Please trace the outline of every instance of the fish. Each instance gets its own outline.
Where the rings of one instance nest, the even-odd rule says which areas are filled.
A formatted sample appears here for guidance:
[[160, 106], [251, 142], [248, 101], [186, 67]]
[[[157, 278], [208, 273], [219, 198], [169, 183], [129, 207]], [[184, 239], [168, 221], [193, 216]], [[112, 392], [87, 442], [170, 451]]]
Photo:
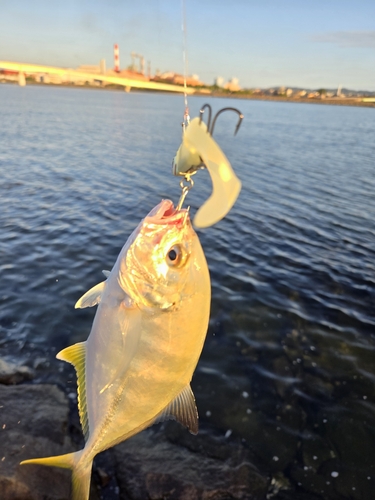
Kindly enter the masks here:
[[194, 434], [198, 433], [198, 415], [194, 396], [190, 383], [201, 353], [207, 332], [210, 312], [211, 294], [210, 276], [205, 256], [198, 237], [191, 224], [188, 209], [175, 208], [171, 200], [162, 200], [141, 222], [127, 240], [110, 272], [104, 272], [107, 279], [86, 292], [76, 304], [76, 309], [98, 305], [88, 339], [63, 349], [56, 357], [74, 365], [77, 375], [78, 408], [85, 441], [84, 449], [66, 455], [25, 460], [21, 464], [38, 464], [72, 469], [72, 500], [85, 500], [89, 498], [92, 464], [95, 455], [131, 437], [155, 423], [171, 419], [177, 420]]

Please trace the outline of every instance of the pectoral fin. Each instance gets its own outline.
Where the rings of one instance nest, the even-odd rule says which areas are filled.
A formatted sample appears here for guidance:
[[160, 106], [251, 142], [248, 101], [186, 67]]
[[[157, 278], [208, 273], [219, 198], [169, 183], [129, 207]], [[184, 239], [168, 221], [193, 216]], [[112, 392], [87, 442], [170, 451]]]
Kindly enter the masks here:
[[91, 307], [98, 304], [100, 302], [101, 298], [103, 292], [105, 287], [106, 281], [104, 281], [95, 286], [85, 293], [75, 304], [75, 308], [82, 308]]
[[169, 404], [157, 418], [154, 423], [165, 421], [170, 419], [179, 421], [183, 425], [189, 429], [192, 434], [198, 434], [198, 414], [193, 393], [189, 384], [187, 385], [183, 391]]
[[85, 372], [86, 354], [86, 347], [85, 342], [81, 342], [68, 347], [59, 352], [56, 356], [57, 359], [65, 361], [73, 365], [75, 368], [77, 375], [78, 407], [82, 429], [86, 442], [89, 434], [89, 427], [87, 411], [86, 392], [86, 376]]

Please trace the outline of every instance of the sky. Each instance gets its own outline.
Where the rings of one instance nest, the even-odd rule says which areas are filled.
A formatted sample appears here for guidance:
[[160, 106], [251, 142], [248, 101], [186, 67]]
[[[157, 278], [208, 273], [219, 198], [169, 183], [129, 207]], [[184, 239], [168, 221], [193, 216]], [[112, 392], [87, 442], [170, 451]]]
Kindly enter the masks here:
[[[375, 90], [375, 0], [199, 0], [0, 0], [0, 60], [32, 63], [74, 68], [83, 64], [97, 64], [104, 58], [108, 69], [113, 67], [113, 44], [118, 42], [120, 49], [120, 67], [125, 68], [131, 64], [131, 51], [144, 55], [146, 61], [150, 61], [152, 75], [157, 70], [184, 73], [183, 52], [185, 46], [189, 74], [196, 74], [207, 84], [212, 84], [219, 75], [226, 81], [236, 76], [243, 88], [296, 87], [312, 89], [342, 87], [356, 90]], [[186, 12], [186, 45], [182, 28], [182, 4]]]

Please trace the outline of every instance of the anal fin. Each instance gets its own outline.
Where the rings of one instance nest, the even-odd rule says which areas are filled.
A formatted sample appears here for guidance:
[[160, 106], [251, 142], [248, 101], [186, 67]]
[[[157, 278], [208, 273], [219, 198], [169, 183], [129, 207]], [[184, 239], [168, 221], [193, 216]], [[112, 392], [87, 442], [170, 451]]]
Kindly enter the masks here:
[[176, 420], [189, 429], [192, 434], [198, 434], [198, 414], [193, 393], [189, 384], [187, 385], [179, 395], [159, 414], [154, 423], [156, 423], [172, 419]]
[[78, 407], [82, 429], [86, 442], [89, 435], [89, 425], [87, 412], [86, 389], [86, 376], [85, 372], [86, 352], [86, 346], [85, 342], [81, 342], [68, 347], [59, 352], [56, 356], [57, 359], [65, 361], [73, 365], [75, 368], [77, 376]]

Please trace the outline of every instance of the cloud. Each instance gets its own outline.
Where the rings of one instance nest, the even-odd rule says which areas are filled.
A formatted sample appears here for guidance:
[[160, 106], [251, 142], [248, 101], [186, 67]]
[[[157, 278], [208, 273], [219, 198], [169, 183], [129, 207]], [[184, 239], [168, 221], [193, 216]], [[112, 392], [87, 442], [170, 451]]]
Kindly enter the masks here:
[[371, 48], [375, 48], [375, 30], [369, 30], [367, 31], [340, 31], [328, 33], [317, 34], [310, 37], [311, 40], [315, 42], [336, 44], [341, 47], [352, 47]]

